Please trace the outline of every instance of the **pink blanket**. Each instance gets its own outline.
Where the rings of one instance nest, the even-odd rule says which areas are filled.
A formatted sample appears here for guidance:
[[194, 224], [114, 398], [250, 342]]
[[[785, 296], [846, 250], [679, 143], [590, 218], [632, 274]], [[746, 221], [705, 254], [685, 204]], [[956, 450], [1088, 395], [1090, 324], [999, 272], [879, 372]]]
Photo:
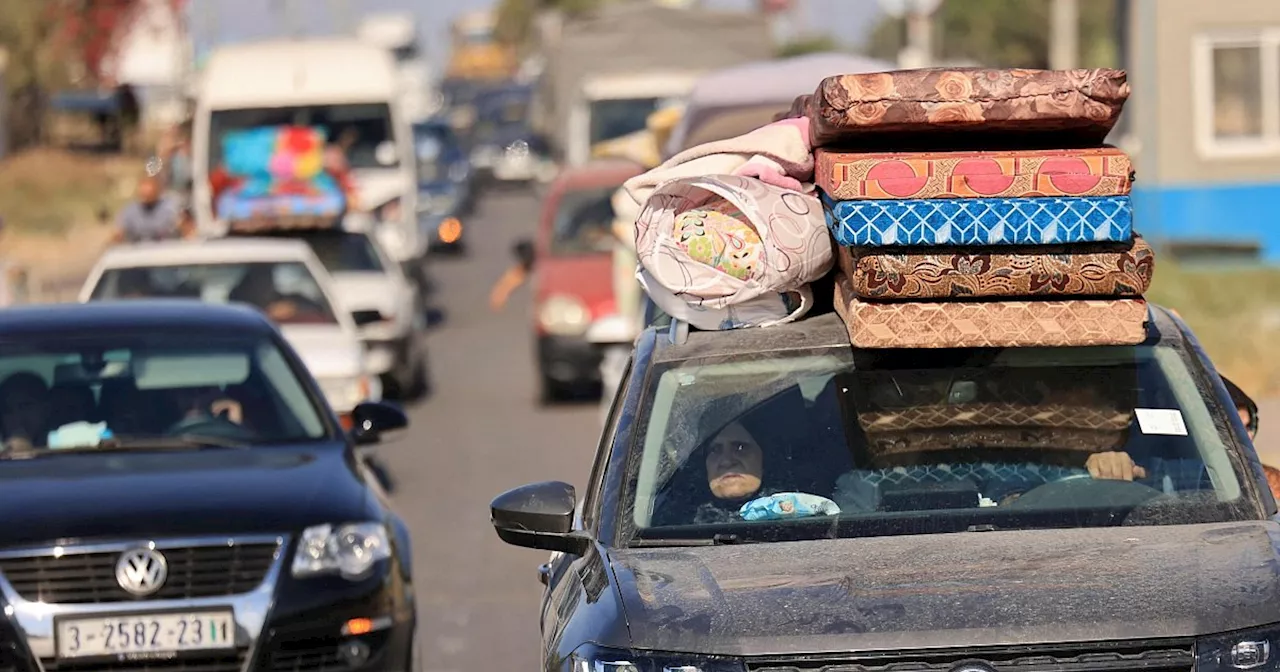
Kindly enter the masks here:
[[615, 199], [615, 209], [622, 206], [617, 215], [632, 222], [648, 198], [659, 186], [673, 179], [719, 175], [730, 175], [751, 177], [781, 188], [808, 194], [814, 192], [813, 179], [814, 161], [812, 147], [809, 141], [809, 118], [795, 118], [778, 121], [741, 136], [721, 141], [702, 144], [679, 153], [661, 165], [624, 183], [624, 189], [634, 203], [630, 207], [621, 199]]

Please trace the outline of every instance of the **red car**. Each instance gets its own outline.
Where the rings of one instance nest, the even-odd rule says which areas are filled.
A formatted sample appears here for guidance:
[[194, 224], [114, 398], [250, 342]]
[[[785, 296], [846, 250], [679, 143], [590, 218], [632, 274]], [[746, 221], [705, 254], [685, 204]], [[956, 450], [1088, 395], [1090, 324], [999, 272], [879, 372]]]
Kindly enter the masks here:
[[587, 340], [586, 335], [593, 322], [616, 314], [613, 289], [612, 252], [615, 240], [612, 233], [614, 214], [611, 198], [626, 180], [643, 172], [643, 167], [631, 162], [608, 160], [564, 170], [550, 186], [543, 203], [536, 237], [533, 243], [532, 283], [535, 306], [535, 334], [543, 400], [554, 401], [583, 390], [599, 388], [602, 349]]

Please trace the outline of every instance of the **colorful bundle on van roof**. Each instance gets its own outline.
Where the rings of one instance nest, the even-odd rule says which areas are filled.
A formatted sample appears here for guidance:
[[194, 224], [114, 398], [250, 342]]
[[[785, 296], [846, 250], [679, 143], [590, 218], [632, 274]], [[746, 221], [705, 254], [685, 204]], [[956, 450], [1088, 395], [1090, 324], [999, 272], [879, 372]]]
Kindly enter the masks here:
[[222, 139], [223, 167], [235, 183], [218, 196], [216, 206], [219, 217], [229, 221], [233, 230], [240, 231], [276, 228], [326, 228], [335, 226], [348, 205], [344, 190], [336, 177], [325, 170], [324, 159], [326, 132], [320, 127], [277, 126], [255, 128], [228, 132]]

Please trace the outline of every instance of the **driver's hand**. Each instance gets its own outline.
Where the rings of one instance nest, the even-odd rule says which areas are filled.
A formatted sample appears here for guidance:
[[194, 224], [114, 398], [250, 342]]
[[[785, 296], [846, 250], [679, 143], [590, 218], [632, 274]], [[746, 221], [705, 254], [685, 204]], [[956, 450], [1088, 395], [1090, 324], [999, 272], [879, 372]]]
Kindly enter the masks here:
[[1095, 453], [1087, 459], [1085, 466], [1094, 479], [1132, 481], [1136, 478], [1145, 478], [1147, 474], [1144, 468], [1136, 464], [1126, 452], [1114, 452]]
[[224, 412], [226, 419], [236, 424], [242, 424], [242, 407], [240, 403], [232, 399], [226, 398], [221, 398], [214, 401], [210, 404], [210, 410], [212, 415], [216, 417], [223, 417]]
[[297, 306], [289, 301], [277, 301], [270, 304], [267, 311], [268, 316], [275, 321], [285, 321], [294, 318], [298, 312]]

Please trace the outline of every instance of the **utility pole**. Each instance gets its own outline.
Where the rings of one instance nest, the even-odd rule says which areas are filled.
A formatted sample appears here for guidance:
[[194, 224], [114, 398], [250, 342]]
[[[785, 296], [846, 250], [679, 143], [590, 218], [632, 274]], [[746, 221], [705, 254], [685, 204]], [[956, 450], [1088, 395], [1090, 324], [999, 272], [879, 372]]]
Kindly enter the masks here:
[[1079, 13], [1078, 0], [1052, 0], [1051, 13], [1049, 65], [1051, 69], [1058, 70], [1072, 69], [1078, 67], [1079, 61]]

